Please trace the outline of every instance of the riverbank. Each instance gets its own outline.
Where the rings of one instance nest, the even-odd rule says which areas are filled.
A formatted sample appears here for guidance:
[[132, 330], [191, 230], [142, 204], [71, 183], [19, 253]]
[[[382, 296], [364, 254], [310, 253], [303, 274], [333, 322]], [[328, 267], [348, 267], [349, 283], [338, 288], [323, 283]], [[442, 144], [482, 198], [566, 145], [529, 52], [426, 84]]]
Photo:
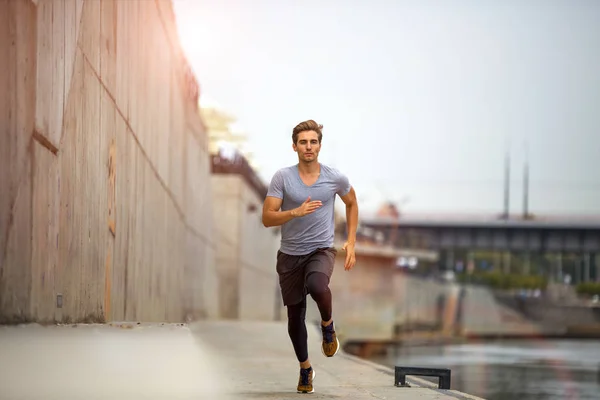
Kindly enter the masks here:
[[431, 331], [426, 331], [403, 334], [394, 339], [386, 340], [359, 340], [349, 341], [344, 344], [344, 349], [350, 354], [367, 359], [378, 356], [385, 356], [391, 349], [408, 347], [457, 345], [475, 343], [493, 343], [497, 341], [549, 340], [587, 340], [596, 341], [600, 340], [600, 324], [590, 324], [570, 327], [565, 333], [512, 333], [508, 332], [488, 333], [475, 333], [471, 332], [454, 335]]

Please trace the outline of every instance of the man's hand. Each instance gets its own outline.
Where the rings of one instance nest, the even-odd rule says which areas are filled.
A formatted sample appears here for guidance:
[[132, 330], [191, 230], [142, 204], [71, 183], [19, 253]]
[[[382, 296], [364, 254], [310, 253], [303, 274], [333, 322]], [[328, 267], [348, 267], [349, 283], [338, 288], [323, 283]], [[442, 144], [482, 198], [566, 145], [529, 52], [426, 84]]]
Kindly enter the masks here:
[[354, 243], [349, 242], [345, 242], [342, 248], [342, 249], [346, 251], [346, 256], [344, 269], [347, 271], [351, 270], [354, 266], [356, 261], [355, 254], [355, 247]]
[[293, 210], [292, 211], [292, 215], [295, 217], [302, 217], [306, 215], [310, 214], [314, 212], [320, 207], [322, 206], [322, 202], [320, 201], [310, 201], [310, 195], [305, 202], [299, 207]]

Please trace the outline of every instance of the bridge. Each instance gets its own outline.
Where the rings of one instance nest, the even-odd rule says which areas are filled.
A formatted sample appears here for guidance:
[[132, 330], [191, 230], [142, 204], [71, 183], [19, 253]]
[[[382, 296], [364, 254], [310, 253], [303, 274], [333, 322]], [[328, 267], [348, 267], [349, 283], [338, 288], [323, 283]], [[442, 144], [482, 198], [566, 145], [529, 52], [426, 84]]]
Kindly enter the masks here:
[[417, 251], [433, 251], [438, 253], [445, 269], [454, 269], [459, 254], [465, 255], [467, 259], [472, 259], [475, 252], [494, 252], [496, 264], [501, 265], [505, 272], [511, 272], [511, 258], [519, 257], [523, 264], [525, 273], [533, 272], [531, 268], [533, 264], [544, 264], [549, 275], [559, 279], [563, 277], [563, 260], [567, 258], [574, 260], [575, 282], [600, 280], [600, 218], [543, 218], [526, 220], [464, 217], [460, 218], [441, 218], [404, 215], [397, 218], [391, 217], [362, 217], [357, 234], [357, 242]]

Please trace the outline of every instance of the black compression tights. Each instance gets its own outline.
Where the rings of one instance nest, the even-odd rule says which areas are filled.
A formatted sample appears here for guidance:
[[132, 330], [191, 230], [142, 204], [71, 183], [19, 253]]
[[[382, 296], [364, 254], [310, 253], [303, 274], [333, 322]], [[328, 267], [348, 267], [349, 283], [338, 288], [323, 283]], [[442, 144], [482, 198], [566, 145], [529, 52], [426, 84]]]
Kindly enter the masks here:
[[[306, 297], [303, 301], [297, 304], [287, 306], [288, 318], [288, 332], [299, 362], [305, 362], [308, 358], [308, 353], [307, 342], [308, 336], [305, 323], [306, 307]], [[330, 321], [332, 312], [332, 298], [330, 290], [328, 286], [328, 276], [319, 272], [313, 272], [307, 278], [306, 285], [309, 293], [317, 305], [323, 321]]]

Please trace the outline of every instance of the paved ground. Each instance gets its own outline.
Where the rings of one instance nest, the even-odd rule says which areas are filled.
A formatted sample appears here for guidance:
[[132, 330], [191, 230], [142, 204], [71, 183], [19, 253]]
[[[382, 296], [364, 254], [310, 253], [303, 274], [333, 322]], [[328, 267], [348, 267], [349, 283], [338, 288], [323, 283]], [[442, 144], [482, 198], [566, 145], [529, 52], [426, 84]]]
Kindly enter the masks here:
[[283, 323], [200, 322], [189, 325], [134, 325], [132, 329], [105, 325], [89, 325], [45, 327], [35, 325], [0, 328], [0, 399], [221, 399], [297, 399], [301, 398], [328, 399], [475, 399], [457, 392], [418, 387], [427, 383], [416, 378], [411, 380], [413, 388], [394, 388], [392, 371], [340, 352], [333, 358], [324, 358], [319, 349], [320, 335], [316, 327], [309, 327], [309, 350], [316, 373], [314, 394], [304, 395], [295, 392], [298, 376], [298, 366]]

